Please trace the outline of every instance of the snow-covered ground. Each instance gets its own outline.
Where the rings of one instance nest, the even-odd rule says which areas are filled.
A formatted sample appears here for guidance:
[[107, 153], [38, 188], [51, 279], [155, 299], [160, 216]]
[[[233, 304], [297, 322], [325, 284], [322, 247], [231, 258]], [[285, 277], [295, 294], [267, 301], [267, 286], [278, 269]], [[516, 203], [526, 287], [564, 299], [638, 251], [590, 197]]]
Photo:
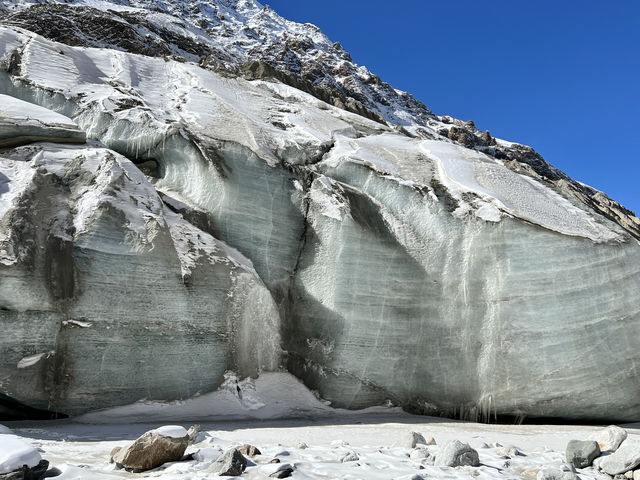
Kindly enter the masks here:
[[[90, 424], [67, 421], [45, 423], [16, 423], [10, 425], [14, 433], [40, 450], [41, 456], [63, 472], [58, 478], [62, 480], [84, 480], [118, 478], [153, 478], [165, 480], [182, 479], [203, 480], [212, 474], [202, 473], [223, 449], [248, 443], [257, 446], [261, 452], [241, 477], [251, 479], [267, 478], [278, 465], [289, 464], [294, 468], [292, 479], [371, 479], [376, 480], [438, 478], [462, 479], [515, 478], [536, 478], [541, 470], [567, 468], [564, 454], [567, 443], [573, 439], [586, 439], [589, 434], [602, 428], [595, 426], [535, 425], [492, 425], [458, 422], [429, 417], [419, 417], [395, 412], [387, 413], [287, 420], [238, 421], [203, 424], [204, 433], [186, 453], [200, 452], [199, 459], [167, 464], [157, 469], [135, 475], [119, 469], [109, 462], [110, 451], [117, 446], [124, 446], [146, 431], [158, 428], [160, 424]], [[419, 459], [407, 443], [411, 431], [434, 438], [438, 445], [417, 445], [434, 457], [447, 441], [455, 439], [468, 443], [479, 452], [481, 466], [477, 467], [435, 467], [429, 459]], [[611, 478], [591, 468], [576, 471], [581, 479], [598, 479]], [[626, 426], [630, 438], [640, 438], [640, 424]], [[14, 436], [0, 433], [0, 445], [6, 445]], [[359, 460], [341, 461], [349, 453], [355, 453]], [[280, 464], [269, 464], [273, 458], [280, 458]], [[513, 455], [512, 445], [518, 448], [519, 454]]]

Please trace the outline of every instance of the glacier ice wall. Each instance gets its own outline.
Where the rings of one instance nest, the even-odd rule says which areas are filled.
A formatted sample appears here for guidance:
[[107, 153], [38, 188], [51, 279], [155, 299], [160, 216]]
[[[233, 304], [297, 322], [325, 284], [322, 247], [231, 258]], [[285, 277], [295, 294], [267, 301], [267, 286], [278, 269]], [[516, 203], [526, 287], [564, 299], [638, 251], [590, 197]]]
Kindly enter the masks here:
[[[253, 376], [263, 369], [273, 370], [279, 365], [277, 332], [278, 314], [270, 295], [246, 258], [184, 220], [182, 216], [170, 210], [137, 168], [126, 159], [104, 148], [89, 145], [83, 149], [40, 144], [15, 149], [2, 156], [3, 173], [9, 180], [12, 202], [4, 204], [1, 253], [0, 299], [3, 328], [1, 378], [3, 391], [30, 404], [71, 414], [88, 410], [129, 403], [145, 397], [182, 398], [217, 388], [228, 368]], [[251, 335], [255, 328], [264, 328], [264, 336]]]
[[28, 404], [74, 413], [128, 403], [141, 398], [176, 399], [216, 389], [228, 368], [246, 376], [285, 367], [335, 405], [356, 408], [391, 401], [421, 412], [481, 418], [493, 414], [629, 419], [640, 417], [638, 352], [632, 340], [640, 331], [640, 244], [624, 229], [552, 183], [506, 166], [502, 161], [446, 139], [422, 140], [330, 105], [282, 83], [231, 77], [187, 63], [103, 49], [68, 47], [15, 28], [0, 28], [0, 92], [69, 117], [90, 140], [83, 146], [37, 143], [0, 151], [1, 194], [0, 322], [9, 334], [0, 339], [0, 390]]

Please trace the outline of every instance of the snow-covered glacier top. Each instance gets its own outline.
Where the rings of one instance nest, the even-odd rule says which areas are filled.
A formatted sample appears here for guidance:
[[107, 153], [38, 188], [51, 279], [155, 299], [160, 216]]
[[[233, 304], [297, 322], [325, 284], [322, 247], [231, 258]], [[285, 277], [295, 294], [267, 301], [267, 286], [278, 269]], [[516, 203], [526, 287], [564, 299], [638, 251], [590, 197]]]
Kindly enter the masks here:
[[[427, 120], [435, 118], [428, 108], [406, 93], [398, 91], [382, 81], [365, 67], [355, 64], [339, 43], [334, 43], [314, 25], [308, 23], [302, 24], [286, 20], [270, 8], [252, 0], [181, 1], [177, 0], [10, 0], [3, 5], [8, 12], [3, 22], [24, 26], [34, 20], [38, 26], [26, 28], [54, 39], [63, 37], [77, 44], [100, 47], [124, 49], [162, 54], [178, 55], [192, 61], [201, 61], [204, 57], [226, 67], [234, 67], [252, 61], [266, 62], [281, 70], [301, 76], [311, 85], [345, 95], [391, 123], [406, 125], [425, 125]], [[83, 24], [91, 15], [91, 11], [78, 12], [78, 18], [70, 18], [68, 8], [90, 8], [103, 12], [112, 11], [111, 22], [116, 21], [129, 31], [112, 34], [83, 28]], [[29, 20], [25, 9], [38, 5], [41, 10], [31, 13], [38, 18]], [[60, 31], [44, 23], [60, 23]], [[59, 10], [46, 8], [55, 5], [66, 12], [66, 16]]]
[[[0, 24], [20, 27], [68, 45], [103, 48], [196, 63], [205, 69], [216, 71], [227, 77], [243, 77], [254, 80], [267, 80], [270, 89], [277, 95], [274, 79], [311, 95], [322, 101], [395, 128], [405, 135], [464, 146], [500, 161], [506, 168], [540, 181], [587, 205], [640, 238], [640, 222], [634, 214], [596, 190], [572, 179], [550, 165], [530, 147], [493, 138], [489, 132], [480, 132], [471, 121], [464, 122], [445, 116], [436, 116], [423, 104], [408, 94], [395, 89], [364, 67], [357, 65], [339, 43], [334, 43], [314, 25], [297, 23], [284, 19], [269, 7], [252, 0], [9, 0], [0, 5]], [[496, 217], [495, 211], [488, 207], [483, 210], [485, 217]], [[193, 118], [208, 114], [201, 109]], [[82, 75], [90, 75], [96, 71], [85, 70]], [[188, 81], [183, 88], [190, 88]]]

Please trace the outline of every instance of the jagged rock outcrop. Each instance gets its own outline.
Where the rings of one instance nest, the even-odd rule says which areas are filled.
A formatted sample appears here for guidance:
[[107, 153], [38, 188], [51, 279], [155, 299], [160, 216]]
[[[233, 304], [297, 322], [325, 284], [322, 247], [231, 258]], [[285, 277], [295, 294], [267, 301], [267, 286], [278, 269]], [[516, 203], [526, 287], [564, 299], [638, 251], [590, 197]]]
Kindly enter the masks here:
[[[215, 389], [228, 368], [244, 376], [285, 367], [335, 405], [352, 409], [390, 401], [417, 412], [484, 419], [496, 414], [623, 419], [637, 419], [638, 374], [621, 366], [640, 360], [634, 340], [640, 332], [640, 254], [635, 217], [603, 195], [573, 182], [530, 150], [477, 131], [473, 124], [436, 116], [393, 93], [380, 100], [371, 91], [386, 92], [382, 82], [360, 91], [366, 101], [330, 84], [364, 107], [348, 109], [320, 93], [303, 91], [282, 80], [294, 71], [305, 91], [309, 75], [263, 50], [276, 47], [312, 57], [327, 71], [336, 61], [348, 62], [347, 55], [312, 27], [292, 24], [251, 3], [219, 2], [215, 19], [180, 12], [185, 2], [168, 3], [164, 12], [148, 11], [139, 19], [155, 24], [178, 12], [186, 23], [202, 19], [202, 46], [228, 51], [222, 67], [203, 68], [200, 58], [162, 37], [173, 59], [160, 52], [127, 53], [128, 46], [105, 43], [103, 48], [77, 48], [25, 30], [33, 27], [23, 4], [5, 14], [3, 22], [17, 25], [0, 27], [0, 93], [63, 115], [90, 139], [83, 145], [38, 142], [0, 151], [0, 323], [8, 334], [0, 338], [0, 387], [2, 392], [29, 405], [72, 414], [147, 398], [176, 399]], [[120, 2], [103, 11], [114, 22], [129, 21], [130, 6]], [[274, 68], [263, 75], [240, 74], [247, 61], [255, 58]], [[91, 28], [91, 14], [78, 29]], [[186, 26], [173, 25], [184, 36]]]

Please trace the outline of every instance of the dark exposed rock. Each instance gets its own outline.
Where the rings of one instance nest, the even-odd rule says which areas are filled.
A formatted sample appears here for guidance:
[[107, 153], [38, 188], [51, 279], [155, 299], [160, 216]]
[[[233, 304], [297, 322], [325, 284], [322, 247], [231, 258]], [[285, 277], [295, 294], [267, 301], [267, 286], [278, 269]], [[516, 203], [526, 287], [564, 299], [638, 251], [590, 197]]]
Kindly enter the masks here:
[[335, 106], [370, 119], [382, 124], [387, 125], [382, 116], [368, 109], [360, 102], [354, 98], [350, 98], [343, 93], [335, 88], [331, 88], [314, 84], [314, 82], [289, 71], [278, 70], [269, 63], [262, 61], [251, 61], [241, 65], [241, 70], [245, 78], [252, 80], [257, 79], [274, 79], [312, 95], [317, 98]]
[[25, 465], [21, 468], [15, 471], [4, 474], [0, 474], [0, 480], [40, 480], [44, 476], [47, 471], [49, 464], [48, 460], [41, 460], [38, 465], [31, 468]]
[[0, 23], [24, 28], [48, 38], [68, 45], [94, 47], [102, 47], [106, 45], [132, 53], [155, 56], [168, 55], [172, 52], [168, 45], [159, 38], [152, 38], [141, 36], [135, 28], [115, 12], [106, 12], [90, 7], [49, 4], [34, 5], [27, 9], [6, 14], [0, 17]]
[[270, 475], [271, 478], [279, 478], [279, 479], [283, 478], [287, 478], [291, 476], [293, 472], [293, 468], [289, 467], [290, 468], [284, 468], [275, 472]]

